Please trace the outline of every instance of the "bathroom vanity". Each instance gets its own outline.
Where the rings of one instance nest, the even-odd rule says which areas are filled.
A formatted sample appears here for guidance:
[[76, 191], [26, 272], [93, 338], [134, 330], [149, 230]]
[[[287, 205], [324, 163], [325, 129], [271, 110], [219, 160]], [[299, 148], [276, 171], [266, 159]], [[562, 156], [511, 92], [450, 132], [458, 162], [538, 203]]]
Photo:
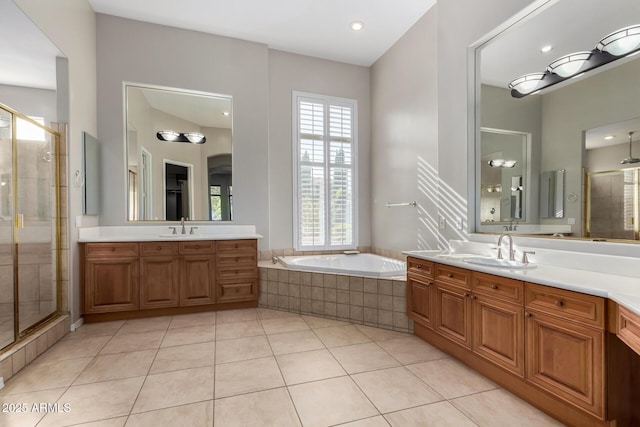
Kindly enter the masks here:
[[260, 236], [253, 233], [235, 233], [222, 234], [181, 235], [133, 234], [104, 233], [100, 236], [85, 236], [81, 244], [81, 291], [82, 309], [85, 322], [163, 315], [222, 309], [256, 307], [258, 298], [257, 240]]
[[[569, 425], [584, 426], [613, 425], [634, 425], [638, 420], [637, 400], [640, 396], [640, 387], [636, 377], [640, 363], [640, 315], [636, 311], [603, 296], [597, 287], [592, 293], [541, 284], [558, 280], [560, 268], [539, 266], [535, 269], [522, 271], [484, 268], [467, 264], [458, 256], [415, 254], [408, 252], [407, 269], [407, 314], [414, 322], [415, 335], [445, 351], [530, 403]], [[588, 271], [574, 271], [576, 281]], [[593, 273], [597, 282], [599, 273]], [[621, 279], [610, 275], [611, 280]]]

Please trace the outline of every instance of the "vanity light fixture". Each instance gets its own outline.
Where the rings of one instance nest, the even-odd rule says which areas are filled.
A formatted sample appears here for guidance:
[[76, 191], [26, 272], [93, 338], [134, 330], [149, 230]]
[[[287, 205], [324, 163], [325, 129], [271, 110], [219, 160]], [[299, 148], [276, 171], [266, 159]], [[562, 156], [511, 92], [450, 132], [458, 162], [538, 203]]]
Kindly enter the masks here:
[[606, 36], [597, 44], [596, 49], [602, 52], [606, 52], [615, 56], [621, 56], [626, 55], [640, 48], [640, 25], [634, 25], [616, 31]]
[[196, 132], [179, 133], [175, 131], [167, 130], [158, 131], [156, 135], [159, 140], [169, 142], [177, 142], [197, 144], [204, 144], [206, 141], [206, 137], [202, 133]]
[[547, 69], [550, 72], [565, 78], [573, 76], [581, 69], [592, 54], [591, 52], [576, 52], [564, 56], [552, 62]]
[[553, 46], [549, 45], [545, 45], [547, 46], [543, 46], [540, 50], [541, 53], [546, 53], [550, 52], [553, 48]]
[[579, 77], [583, 73], [614, 61], [620, 58], [630, 56], [640, 52], [640, 24], [620, 29], [604, 37], [593, 50], [571, 53], [555, 60], [549, 65], [544, 73], [533, 73], [524, 75], [510, 82], [508, 86], [511, 91], [512, 97], [519, 98], [536, 93], [541, 90], [571, 78]]
[[225, 111], [221, 114], [226, 117], [230, 116], [230, 112], [226, 111]]
[[488, 163], [491, 167], [513, 168], [517, 163], [517, 162], [518, 161], [514, 160], [494, 159], [493, 160], [489, 160]]
[[353, 31], [361, 31], [364, 27], [364, 23], [360, 21], [355, 21], [351, 23], [350, 26]]
[[616, 136], [614, 135], [608, 135], [603, 138], [606, 140], [611, 140]]

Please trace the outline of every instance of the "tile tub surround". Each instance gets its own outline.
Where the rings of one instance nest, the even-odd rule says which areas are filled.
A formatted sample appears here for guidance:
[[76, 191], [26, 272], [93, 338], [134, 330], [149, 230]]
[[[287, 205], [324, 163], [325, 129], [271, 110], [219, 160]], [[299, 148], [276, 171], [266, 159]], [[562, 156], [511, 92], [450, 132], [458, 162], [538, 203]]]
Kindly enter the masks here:
[[[389, 426], [428, 425], [428, 420], [443, 426], [466, 426], [527, 425], [539, 427], [560, 426], [554, 420], [417, 338], [407, 334], [316, 317], [258, 308], [83, 325], [44, 354], [0, 390], [0, 403], [70, 403], [71, 412], [47, 413], [41, 412], [1, 414], [0, 424], [20, 427], [33, 426], [89, 425], [96, 426], [188, 425], [193, 427], [230, 426], [326, 426], [330, 425]], [[113, 352], [116, 341], [127, 341], [132, 335], [140, 346]], [[208, 334], [194, 334], [194, 328], [209, 330]], [[137, 338], [143, 332], [149, 338]]]
[[[294, 256], [317, 255], [326, 255], [341, 254], [345, 251], [341, 250], [317, 251], [298, 251], [290, 248], [288, 249], [272, 249], [259, 251], [258, 256], [259, 261], [271, 261], [274, 256]], [[362, 253], [372, 253], [378, 255], [403, 261], [406, 261], [407, 256], [400, 251], [366, 246], [360, 246], [355, 249]]]
[[259, 266], [260, 293], [258, 303], [262, 307], [286, 311], [294, 313], [311, 314], [317, 316], [403, 332], [413, 332], [413, 323], [406, 315], [406, 276], [382, 279], [344, 275], [291, 270], [269, 261], [260, 261]]

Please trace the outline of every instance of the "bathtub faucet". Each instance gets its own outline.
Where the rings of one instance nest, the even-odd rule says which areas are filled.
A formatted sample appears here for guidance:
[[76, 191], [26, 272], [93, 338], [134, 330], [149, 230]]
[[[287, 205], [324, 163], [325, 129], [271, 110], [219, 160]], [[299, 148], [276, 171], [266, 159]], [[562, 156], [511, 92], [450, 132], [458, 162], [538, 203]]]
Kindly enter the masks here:
[[279, 260], [279, 257], [275, 256], [272, 257], [272, 262], [273, 264], [277, 264]]

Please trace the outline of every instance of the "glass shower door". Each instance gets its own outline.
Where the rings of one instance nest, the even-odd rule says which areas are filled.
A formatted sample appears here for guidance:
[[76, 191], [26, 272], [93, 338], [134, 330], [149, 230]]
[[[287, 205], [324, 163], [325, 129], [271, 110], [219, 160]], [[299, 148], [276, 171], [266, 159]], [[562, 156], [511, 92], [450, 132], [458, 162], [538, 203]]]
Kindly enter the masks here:
[[16, 212], [17, 233], [18, 293], [19, 333], [22, 334], [57, 311], [57, 216], [57, 212], [56, 157], [56, 136], [45, 129], [21, 118], [16, 119], [16, 140], [17, 162], [16, 187], [17, 191]]
[[15, 284], [14, 271], [14, 252], [13, 235], [14, 231], [13, 222], [14, 217], [13, 202], [13, 170], [12, 115], [0, 108], [0, 350], [15, 341], [15, 307], [14, 288]]

